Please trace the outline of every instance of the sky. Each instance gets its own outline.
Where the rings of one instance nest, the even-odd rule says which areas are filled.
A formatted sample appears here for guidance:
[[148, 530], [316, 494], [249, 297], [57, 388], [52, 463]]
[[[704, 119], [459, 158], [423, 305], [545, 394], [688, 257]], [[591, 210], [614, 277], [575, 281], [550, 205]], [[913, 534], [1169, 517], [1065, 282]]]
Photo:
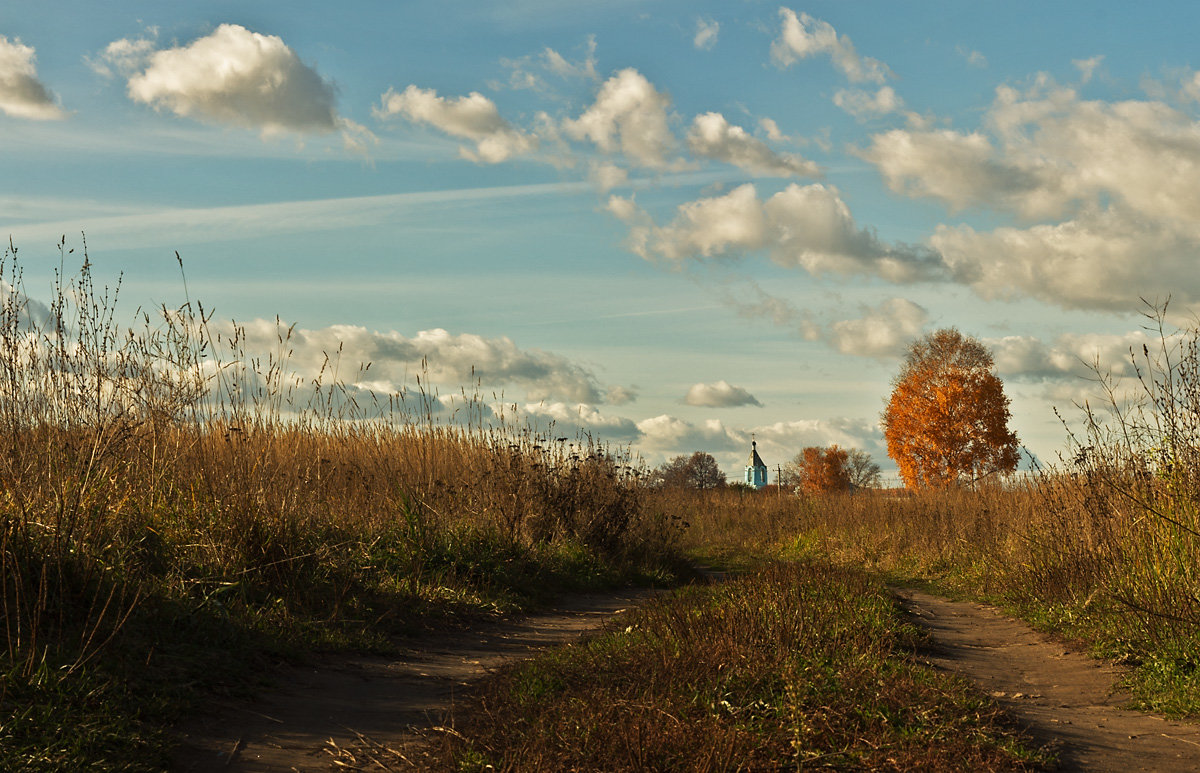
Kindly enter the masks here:
[[1192, 319], [1200, 303], [1200, 76], [1195, 59], [1196, 4], [833, 1], [784, 4], [754, 0], [550, 0], [320, 3], [76, 1], [8, 4], [0, 23], [0, 227], [20, 252], [27, 296], [47, 300], [61, 242], [83, 251], [101, 282], [120, 283], [123, 310], [201, 300], [219, 325], [244, 325], [248, 347], [271, 351], [280, 325], [293, 327], [291, 366], [302, 376], [318, 372], [327, 352], [339, 354], [354, 389], [411, 390], [418, 374], [442, 396], [448, 416], [463, 388], [564, 436], [580, 431], [635, 451], [651, 464], [698, 450], [713, 454], [732, 477], [740, 478], [752, 437], [772, 472], [806, 446], [834, 444], [864, 449], [891, 471], [878, 420], [907, 344], [924, 333], [951, 325], [989, 345], [1011, 401], [1012, 425], [1031, 457], [1052, 463], [1068, 439], [1054, 408], [1072, 421], [1097, 391], [1089, 364], [1128, 382], [1130, 349], [1153, 340], [1142, 312], [1170, 297], [1172, 321]]

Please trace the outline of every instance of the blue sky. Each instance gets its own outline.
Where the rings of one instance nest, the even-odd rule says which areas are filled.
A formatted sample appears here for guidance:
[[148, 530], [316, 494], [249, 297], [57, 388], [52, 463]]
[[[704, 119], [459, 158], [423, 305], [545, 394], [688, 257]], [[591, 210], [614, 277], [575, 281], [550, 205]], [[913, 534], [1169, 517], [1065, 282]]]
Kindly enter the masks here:
[[1096, 360], [1122, 377], [1128, 349], [1144, 341], [1141, 298], [1166, 298], [1182, 318], [1200, 305], [1200, 131], [1194, 37], [1200, 9], [1191, 4], [946, 3], [623, 0], [589, 4], [543, 0], [491, 3], [448, 0], [437, 3], [190, 2], [18, 3], [0, 18], [0, 226], [21, 250], [29, 296], [47, 294], [60, 236], [76, 247], [85, 231], [92, 263], [105, 280], [121, 274], [127, 307], [183, 301], [175, 250], [185, 259], [189, 291], [223, 320], [249, 324], [250, 340], [269, 348], [276, 316], [298, 329], [294, 366], [302, 373], [340, 344], [344, 359], [373, 361], [370, 389], [409, 387], [422, 358], [445, 395], [477, 381], [532, 418], [634, 446], [651, 463], [703, 449], [739, 476], [752, 432], [772, 468], [810, 444], [866, 448], [888, 467], [877, 421], [905, 345], [922, 332], [953, 325], [991, 345], [1012, 402], [1013, 426], [1032, 453], [1051, 460], [1066, 438], [1054, 414], [1095, 392], [1082, 362]]

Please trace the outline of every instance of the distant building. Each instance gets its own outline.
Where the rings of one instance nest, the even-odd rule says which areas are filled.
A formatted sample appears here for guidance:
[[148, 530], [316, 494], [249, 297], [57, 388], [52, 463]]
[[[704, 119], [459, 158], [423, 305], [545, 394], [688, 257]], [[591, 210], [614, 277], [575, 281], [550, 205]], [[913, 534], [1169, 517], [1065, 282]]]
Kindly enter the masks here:
[[745, 475], [744, 482], [748, 485], [756, 489], [760, 489], [767, 485], [767, 468], [756, 450], [756, 441], [752, 441], [752, 448], [748, 463], [745, 469]]

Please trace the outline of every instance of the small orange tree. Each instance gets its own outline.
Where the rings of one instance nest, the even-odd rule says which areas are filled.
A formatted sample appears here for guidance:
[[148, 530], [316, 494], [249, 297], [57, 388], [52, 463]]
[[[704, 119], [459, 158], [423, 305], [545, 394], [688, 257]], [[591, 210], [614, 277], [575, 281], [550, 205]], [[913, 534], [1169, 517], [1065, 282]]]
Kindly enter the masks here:
[[1009, 404], [1000, 379], [993, 373], [993, 357], [979, 341], [951, 328], [930, 333], [911, 344], [902, 368], [893, 383], [893, 392], [881, 419], [890, 457], [897, 463], [902, 479], [909, 488], [944, 487], [997, 472], [1005, 473], [1015, 470], [1019, 460], [1017, 436], [1008, 428]]
[[825, 449], [817, 447], [805, 447], [788, 466], [788, 472], [800, 489], [807, 493], [820, 493], [850, 490], [852, 486], [848, 452], [834, 444]]

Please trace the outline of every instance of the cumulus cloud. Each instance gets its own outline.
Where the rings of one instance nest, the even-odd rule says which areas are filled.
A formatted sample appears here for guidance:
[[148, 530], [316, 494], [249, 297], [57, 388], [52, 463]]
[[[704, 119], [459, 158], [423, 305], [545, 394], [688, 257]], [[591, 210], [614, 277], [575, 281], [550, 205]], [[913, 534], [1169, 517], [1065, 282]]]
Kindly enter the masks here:
[[753, 184], [744, 184], [721, 196], [699, 199], [679, 206], [674, 221], [664, 226], [657, 225], [631, 200], [613, 196], [607, 209], [630, 225], [629, 246], [645, 259], [663, 259], [676, 263], [691, 259], [741, 255], [751, 251], [765, 250], [778, 265], [805, 270], [811, 274], [874, 275], [898, 283], [942, 276], [940, 257], [923, 248], [882, 243], [870, 229], [859, 228], [835, 188], [817, 184], [802, 187], [794, 183], [765, 201], [760, 200]]
[[[954, 210], [969, 206], [984, 206], [1019, 216], [1033, 225], [1007, 225], [984, 231], [965, 225], [938, 227], [928, 244], [940, 253], [953, 279], [968, 285], [985, 297], [1032, 297], [1068, 308], [1130, 310], [1139, 296], [1153, 298], [1172, 294], [1178, 303], [1200, 306], [1200, 275], [1192, 269], [1200, 252], [1200, 189], [1192, 183], [1200, 174], [1200, 125], [1191, 112], [1160, 98], [1111, 102], [1081, 99], [1075, 90], [1059, 86], [1041, 75], [1027, 90], [999, 87], [979, 129], [970, 132], [926, 129], [893, 130], [875, 135], [861, 156], [876, 166], [891, 189], [905, 195], [938, 199]], [[1098, 59], [1078, 63], [1085, 75], [1100, 65]]]
[[[108, 44], [96, 59], [85, 55], [84, 60], [93, 71], [102, 76], [109, 78], [119, 75], [129, 77], [145, 67], [156, 50], [154, 40], [149, 38], [139, 38], [137, 39], [119, 39]], [[148, 31], [152, 36], [156, 35], [156, 30], [152, 29]]]
[[614, 188], [626, 185], [629, 181], [629, 175], [627, 170], [612, 163], [600, 162], [593, 162], [589, 167], [589, 179], [600, 192], [608, 192]]
[[712, 407], [719, 408], [751, 405], [761, 407], [763, 406], [747, 389], [729, 384], [725, 379], [710, 384], [698, 383], [690, 387], [684, 399], [685, 404], [698, 407]]
[[997, 372], [1001, 375], [1024, 380], [1079, 379], [1095, 379], [1097, 371], [1119, 379], [1134, 377], [1135, 373], [1131, 359], [1131, 351], [1140, 357], [1144, 346], [1153, 348], [1159, 343], [1146, 330], [1137, 330], [1122, 334], [1064, 334], [1049, 343], [1033, 336], [1009, 336], [983, 340], [993, 353]]
[[524, 418], [536, 427], [546, 422], [553, 422], [555, 433], [564, 433], [568, 435], [587, 434], [602, 442], [623, 443], [633, 443], [641, 437], [641, 433], [634, 421], [626, 417], [606, 415], [593, 406], [582, 404], [570, 404], [561, 402], [528, 404], [522, 407]]
[[1132, 100], [1112, 103], [1080, 100], [1075, 92], [1041, 81], [1026, 93], [1002, 85], [985, 118], [986, 131], [964, 133], [946, 130], [917, 132], [895, 130], [875, 136], [863, 156], [878, 167], [893, 190], [916, 196], [932, 196], [957, 207], [986, 200], [1030, 218], [1059, 217], [1110, 198], [1146, 217], [1196, 225], [1200, 220], [1200, 189], [1190, 183], [1200, 171], [1200, 124], [1188, 113], [1160, 101]]
[[0, 34], [0, 111], [10, 116], [33, 120], [57, 120], [65, 117], [65, 113], [57, 104], [54, 96], [38, 77], [36, 66], [36, 52], [34, 48], [23, 44], [19, 38], [10, 39]]
[[1179, 304], [1200, 305], [1200, 279], [1195, 268], [1200, 249], [1200, 238], [1139, 215], [1124, 207], [1086, 210], [1077, 217], [1059, 223], [978, 231], [968, 225], [939, 226], [930, 240], [957, 281], [969, 285], [984, 298], [1031, 297], [1066, 308], [1129, 311], [1140, 297], [1152, 299], [1171, 295]]
[[608, 388], [605, 397], [605, 402], [612, 405], [621, 405], [633, 402], [637, 399], [638, 393], [636, 388], [631, 386], [613, 385]]
[[737, 166], [751, 173], [783, 177], [794, 176], [820, 176], [820, 170], [816, 164], [797, 155], [776, 153], [760, 140], [756, 139], [741, 127], [729, 123], [721, 113], [709, 112], [695, 117], [687, 137], [688, 146], [694, 155], [710, 158]]
[[840, 90], [834, 95], [834, 102], [837, 106], [856, 118], [863, 119], [881, 116], [901, 109], [904, 105], [903, 101], [890, 86], [884, 86], [877, 90], [874, 94], [860, 89]]
[[719, 23], [712, 19], [698, 18], [696, 21], [696, 31], [693, 39], [693, 43], [696, 48], [700, 50], [710, 50], [715, 47], [718, 39], [719, 29]]
[[771, 58], [778, 67], [785, 68], [802, 59], [817, 55], [828, 55], [835, 66], [852, 82], [871, 82], [882, 85], [886, 80], [890, 72], [888, 67], [880, 61], [859, 55], [848, 37], [841, 35], [827, 22], [815, 19], [806, 13], [798, 15], [791, 9], [781, 8], [778, 13], [783, 21], [779, 36], [771, 45]]
[[1023, 196], [1037, 189], [1039, 181], [1032, 172], [1000, 160], [990, 140], [978, 131], [966, 134], [950, 130], [914, 131], [897, 129], [873, 136], [870, 148], [859, 154], [877, 167], [891, 190], [908, 195], [939, 198], [955, 209], [982, 203], [995, 203], [1006, 199], [1015, 207], [1025, 207]]
[[712, 419], [698, 424], [676, 417], [664, 414], [637, 422], [640, 437], [637, 446], [648, 451], [668, 452], [677, 454], [700, 450], [715, 454], [726, 451], [737, 451], [743, 444], [748, 447], [748, 433], [739, 433], [726, 427], [720, 420]]
[[646, 168], [661, 169], [669, 166], [667, 156], [675, 149], [676, 141], [669, 127], [668, 109], [670, 105], [670, 98], [658, 91], [637, 69], [627, 68], [610, 77], [601, 87], [595, 101], [577, 119], [567, 119], [562, 126], [569, 137], [579, 141], [588, 140], [605, 153], [621, 153], [632, 163]]
[[909, 344], [921, 334], [929, 318], [927, 311], [919, 305], [902, 298], [893, 298], [877, 306], [862, 308], [863, 316], [853, 319], [836, 321], [828, 326], [823, 335], [833, 347], [843, 353], [860, 356], [886, 358], [901, 356]]
[[399, 115], [410, 122], [429, 125], [452, 136], [475, 141], [474, 151], [461, 146], [459, 154], [470, 160], [485, 163], [497, 163], [532, 152], [537, 146], [537, 138], [516, 129], [501, 117], [495, 103], [477, 92], [455, 99], [440, 97], [435, 90], [409, 85], [402, 93], [390, 88], [382, 97], [380, 105], [374, 108], [375, 117], [383, 119]]
[[[288, 366], [309, 379], [329, 367], [329, 359], [336, 356], [341, 364], [340, 378], [349, 381], [361, 380], [353, 375], [361, 364], [371, 363], [360, 379], [380, 387], [382, 391], [399, 391], [420, 375], [423, 380], [455, 390], [480, 384], [492, 390], [513, 386], [523, 389], [527, 400], [565, 401], [575, 403], [600, 403], [608, 392], [592, 371], [560, 355], [534, 349], [522, 349], [507, 337], [490, 338], [473, 334], [453, 334], [443, 329], [429, 329], [410, 337], [394, 331], [380, 332], [353, 325], [337, 325], [313, 330], [294, 327], [286, 343], [290, 354]], [[279, 336], [288, 330], [275, 321], [259, 320], [239, 326], [247, 351], [256, 354], [279, 351]], [[214, 324], [214, 332], [234, 333], [233, 323]]]
[[285, 131], [302, 132], [331, 132], [339, 128], [334, 86], [303, 61], [280, 37], [256, 33], [236, 24], [222, 24], [214, 32], [187, 45], [150, 52], [144, 41], [117, 41], [107, 47], [103, 59], [128, 72], [133, 67], [127, 83], [129, 98], [186, 117], [273, 133]]

